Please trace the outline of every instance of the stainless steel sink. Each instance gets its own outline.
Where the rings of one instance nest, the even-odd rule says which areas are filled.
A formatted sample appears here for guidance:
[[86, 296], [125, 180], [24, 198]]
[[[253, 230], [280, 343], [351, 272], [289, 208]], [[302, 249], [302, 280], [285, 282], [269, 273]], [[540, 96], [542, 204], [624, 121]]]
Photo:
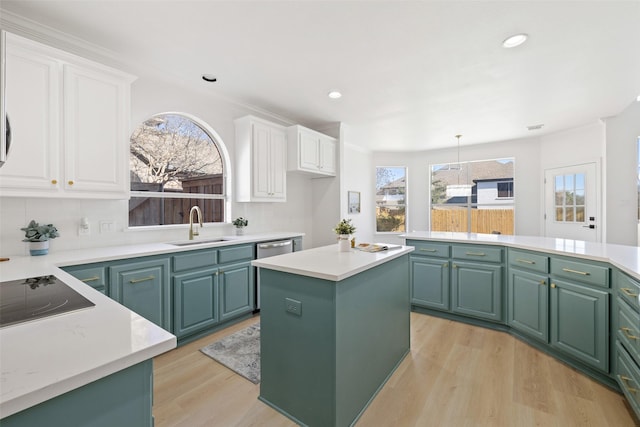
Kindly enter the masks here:
[[204, 244], [213, 243], [232, 240], [231, 239], [223, 238], [212, 238], [210, 239], [194, 240], [175, 242], [174, 242], [167, 243], [174, 246], [188, 246]]

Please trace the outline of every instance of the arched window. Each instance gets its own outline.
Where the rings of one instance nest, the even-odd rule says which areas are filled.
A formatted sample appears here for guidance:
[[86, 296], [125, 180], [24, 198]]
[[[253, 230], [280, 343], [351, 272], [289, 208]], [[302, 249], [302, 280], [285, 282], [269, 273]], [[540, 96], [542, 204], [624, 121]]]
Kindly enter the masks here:
[[130, 138], [130, 165], [131, 197], [129, 203], [129, 227], [180, 224], [189, 223], [189, 212], [192, 206], [198, 205], [202, 211], [204, 222], [224, 222], [229, 200], [226, 175], [228, 168], [228, 157], [225, 147], [217, 134], [204, 122], [192, 116], [182, 113], [165, 113], [155, 115], [139, 125]]

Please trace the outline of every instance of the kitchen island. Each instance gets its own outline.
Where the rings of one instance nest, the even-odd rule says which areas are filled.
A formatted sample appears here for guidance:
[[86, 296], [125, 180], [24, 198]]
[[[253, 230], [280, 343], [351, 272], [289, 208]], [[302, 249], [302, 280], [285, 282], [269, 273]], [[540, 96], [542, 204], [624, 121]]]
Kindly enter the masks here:
[[410, 317], [409, 263], [408, 255], [414, 248], [403, 246], [390, 250], [373, 253], [359, 251], [339, 252], [337, 244], [253, 261], [258, 268], [261, 286], [261, 373], [260, 400], [302, 425], [335, 426], [352, 426], [409, 351]]

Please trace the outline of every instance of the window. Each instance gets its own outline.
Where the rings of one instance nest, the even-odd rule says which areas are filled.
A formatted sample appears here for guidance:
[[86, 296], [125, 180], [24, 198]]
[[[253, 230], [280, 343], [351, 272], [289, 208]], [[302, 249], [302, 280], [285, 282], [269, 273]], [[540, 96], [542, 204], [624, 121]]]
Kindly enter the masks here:
[[221, 142], [216, 140], [215, 132], [198, 119], [184, 114], [171, 113], [155, 115], [140, 125], [131, 135], [130, 155], [131, 197], [129, 204], [129, 227], [140, 226], [183, 224], [189, 222], [189, 211], [194, 204], [201, 208], [204, 222], [224, 222], [228, 195], [226, 189], [225, 174], [226, 152]]
[[514, 224], [515, 189], [514, 180], [514, 158], [431, 165], [431, 210], [431, 231], [470, 232], [477, 233], [514, 234]]
[[402, 167], [376, 167], [376, 232], [404, 232], [406, 229], [406, 168]]
[[556, 175], [554, 178], [554, 196], [555, 222], [585, 222], [585, 173], [577, 173], [579, 174]]

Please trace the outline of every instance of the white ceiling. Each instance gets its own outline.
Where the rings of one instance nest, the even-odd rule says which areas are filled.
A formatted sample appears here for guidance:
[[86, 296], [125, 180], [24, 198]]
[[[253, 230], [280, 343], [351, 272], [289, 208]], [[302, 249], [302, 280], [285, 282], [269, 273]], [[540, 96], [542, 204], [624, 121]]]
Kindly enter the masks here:
[[[126, 1], [102, 0], [62, 1], [0, 0], [2, 8], [116, 52], [124, 62], [138, 63], [218, 94], [318, 129], [337, 121], [349, 125], [351, 141], [374, 150], [420, 150], [455, 146], [455, 134], [463, 134], [462, 145], [537, 136], [594, 122], [600, 118], [618, 114], [640, 95], [640, 1], [269, 1]], [[520, 32], [529, 33], [530, 39], [519, 48], [505, 49], [500, 44], [507, 36]], [[200, 80], [203, 73], [215, 74], [219, 82], [210, 85]], [[334, 88], [344, 93], [340, 100], [331, 100], [325, 95]], [[541, 130], [527, 131], [527, 126], [545, 124]]]

